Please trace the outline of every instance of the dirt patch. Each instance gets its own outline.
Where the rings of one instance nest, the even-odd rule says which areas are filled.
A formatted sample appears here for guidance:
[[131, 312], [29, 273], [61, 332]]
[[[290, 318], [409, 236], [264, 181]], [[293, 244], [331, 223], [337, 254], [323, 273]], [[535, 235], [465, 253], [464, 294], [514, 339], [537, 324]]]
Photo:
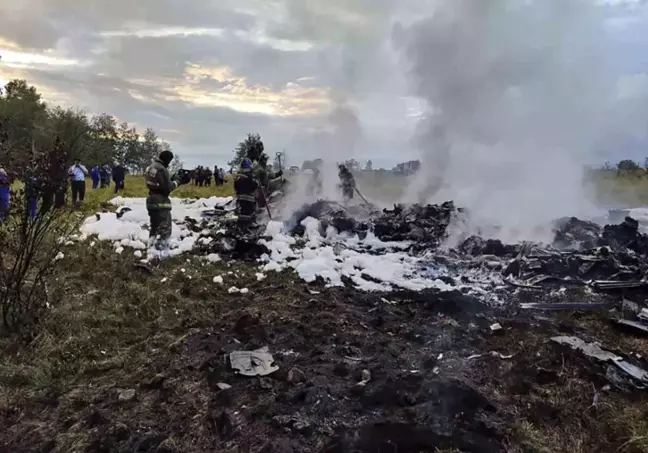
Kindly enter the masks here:
[[[647, 452], [646, 395], [641, 391], [611, 386], [604, 366], [548, 340], [551, 336], [568, 334], [603, 342], [615, 351], [647, 357], [647, 340], [618, 332], [609, 322], [607, 313], [531, 313], [505, 308], [493, 308], [461, 293], [411, 292], [371, 294], [306, 285], [287, 274], [272, 275], [260, 282], [253, 277], [258, 270], [251, 265], [205, 265], [201, 262], [168, 263], [151, 275], [134, 271], [105, 251], [87, 251], [66, 270], [65, 290], [41, 337], [27, 348], [4, 342], [0, 406], [0, 445], [10, 452], [392, 452], [462, 451], [467, 452]], [[262, 378], [237, 376], [227, 358], [234, 350], [252, 350], [267, 346], [280, 370]], [[81, 264], [103, 257], [106, 266], [93, 273]], [[214, 274], [227, 276], [225, 287], [210, 282]], [[248, 294], [227, 293], [229, 285], [248, 289]]]

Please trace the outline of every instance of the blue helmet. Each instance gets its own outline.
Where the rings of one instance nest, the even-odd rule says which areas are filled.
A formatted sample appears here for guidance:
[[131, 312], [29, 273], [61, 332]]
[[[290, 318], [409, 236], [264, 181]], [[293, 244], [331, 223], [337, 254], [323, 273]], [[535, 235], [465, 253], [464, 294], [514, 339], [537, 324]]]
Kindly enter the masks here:
[[241, 163], [241, 169], [244, 170], [248, 170], [252, 169], [252, 163], [250, 159], [248, 158], [244, 158]]

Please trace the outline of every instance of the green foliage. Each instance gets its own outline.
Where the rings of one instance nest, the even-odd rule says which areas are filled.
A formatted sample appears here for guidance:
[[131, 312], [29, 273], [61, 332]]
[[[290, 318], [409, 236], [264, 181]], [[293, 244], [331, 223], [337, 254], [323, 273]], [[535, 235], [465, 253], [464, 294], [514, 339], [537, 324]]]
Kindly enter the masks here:
[[240, 142], [234, 151], [235, 157], [227, 163], [230, 167], [235, 169], [239, 167], [244, 158], [248, 158], [254, 162], [267, 163], [268, 157], [264, 152], [264, 145], [259, 134], [253, 134], [249, 133], [244, 141]]
[[83, 111], [58, 107], [50, 107], [45, 104], [35, 87], [31, 86], [24, 80], [11, 80], [0, 93], [0, 131], [6, 144], [0, 152], [0, 161], [12, 175], [22, 175], [36, 153], [51, 149], [57, 141], [60, 147], [65, 150], [69, 165], [74, 158], [78, 158], [87, 166], [121, 163], [132, 171], [143, 171], [150, 162], [162, 151], [171, 148], [169, 144], [159, 139], [155, 131], [149, 128], [141, 135], [127, 123], [119, 124], [113, 116], [105, 114], [89, 117]]
[[634, 161], [629, 159], [624, 159], [626, 160], [621, 160], [617, 165], [617, 169], [620, 171], [627, 171], [629, 172], [638, 170], [640, 167], [638, 163]]

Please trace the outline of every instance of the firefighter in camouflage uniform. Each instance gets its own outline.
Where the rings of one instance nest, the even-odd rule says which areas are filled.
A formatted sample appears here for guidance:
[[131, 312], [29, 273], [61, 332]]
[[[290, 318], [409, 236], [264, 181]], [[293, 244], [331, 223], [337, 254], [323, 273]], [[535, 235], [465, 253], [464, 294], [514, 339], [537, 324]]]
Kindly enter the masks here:
[[160, 154], [145, 171], [146, 184], [149, 192], [146, 202], [148, 212], [150, 220], [150, 228], [148, 248], [156, 247], [154, 248], [160, 252], [160, 258], [166, 258], [169, 254], [169, 240], [172, 230], [171, 202], [170, 195], [181, 183], [172, 179], [168, 167], [173, 159], [173, 153], [169, 151], [163, 151]]
[[258, 182], [255, 178], [252, 171], [252, 162], [247, 157], [242, 161], [240, 170], [235, 179], [234, 186], [237, 198], [237, 210], [239, 226], [245, 228], [254, 224], [256, 218], [257, 204], [257, 193], [260, 187]]
[[339, 187], [341, 188], [344, 200], [348, 202], [349, 200], [353, 199], [356, 188], [356, 184], [354, 176], [346, 166], [340, 163], [339, 167], [339, 174], [338, 174], [340, 181]]

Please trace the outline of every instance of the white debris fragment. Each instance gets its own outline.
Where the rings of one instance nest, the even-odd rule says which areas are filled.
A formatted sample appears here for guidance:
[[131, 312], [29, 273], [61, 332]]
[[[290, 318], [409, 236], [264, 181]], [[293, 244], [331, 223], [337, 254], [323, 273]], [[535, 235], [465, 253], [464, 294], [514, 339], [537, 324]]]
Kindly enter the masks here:
[[162, 278], [160, 282], [163, 283], [167, 282], [168, 278], [167, 280], [167, 277], [163, 277], [165, 278]]
[[502, 330], [502, 326], [498, 323], [497, 323], [490, 325], [490, 330], [495, 332], [496, 331]]
[[235, 351], [229, 354], [231, 367], [243, 376], [265, 376], [273, 373], [279, 369], [279, 367], [274, 365], [273, 366], [274, 360], [267, 347], [262, 348], [254, 351]]
[[221, 261], [222, 260], [220, 256], [218, 254], [212, 253], [205, 257], [205, 261], [206, 260], [212, 263], [216, 263]]
[[[257, 281], [265, 280], [268, 272], [292, 271], [307, 283], [322, 279], [328, 287], [339, 287], [349, 281], [360, 290], [371, 291], [412, 290], [437, 289], [443, 291], [477, 292], [481, 288], [491, 289], [502, 283], [502, 278], [493, 276], [482, 269], [466, 271], [467, 283], [457, 280], [455, 286], [445, 283], [452, 272], [442, 265], [432, 264], [429, 256], [412, 256], [407, 250], [412, 245], [407, 242], [383, 242], [370, 232], [363, 238], [346, 233], [340, 235], [332, 226], [323, 231], [321, 222], [313, 218], [305, 218], [300, 223], [304, 227], [306, 244], [300, 243], [291, 235], [282, 222], [270, 221], [266, 227], [264, 237], [259, 242], [267, 247], [269, 252], [260, 258], [261, 268], [256, 274]], [[115, 213], [104, 213], [86, 218], [80, 229], [80, 241], [92, 238], [112, 243], [115, 248], [146, 250], [149, 233], [149, 221], [145, 198], [129, 198], [117, 197], [109, 202], [119, 207], [120, 217]], [[213, 197], [208, 199], [188, 200], [171, 198], [173, 220], [168, 257], [172, 258], [192, 251], [196, 247], [213, 244], [213, 240], [205, 236], [206, 229], [213, 231], [219, 229], [217, 222], [199, 231], [192, 231], [186, 225], [187, 218], [200, 222], [205, 222], [203, 214], [206, 207], [223, 206], [231, 201], [232, 197], [222, 198]], [[205, 256], [201, 261], [215, 263], [222, 260], [216, 253]], [[149, 251], [146, 255], [149, 260], [167, 258], [159, 253]]]
[[134, 256], [137, 258], [142, 258], [143, 255], [141, 251], [139, 250], [137, 250], [134, 252]]
[[58, 252], [54, 259], [56, 261], [58, 261], [64, 258], [65, 256], [62, 252]]
[[240, 288], [240, 292], [241, 294], [245, 294], [249, 293], [249, 289], [247, 288], [242, 288], [241, 290]]
[[228, 293], [232, 294], [235, 293], [240, 293], [241, 290], [238, 288], [233, 286], [228, 289]]
[[120, 255], [124, 252], [124, 248], [122, 247], [118, 247], [115, 249], [115, 253], [120, 254]]

